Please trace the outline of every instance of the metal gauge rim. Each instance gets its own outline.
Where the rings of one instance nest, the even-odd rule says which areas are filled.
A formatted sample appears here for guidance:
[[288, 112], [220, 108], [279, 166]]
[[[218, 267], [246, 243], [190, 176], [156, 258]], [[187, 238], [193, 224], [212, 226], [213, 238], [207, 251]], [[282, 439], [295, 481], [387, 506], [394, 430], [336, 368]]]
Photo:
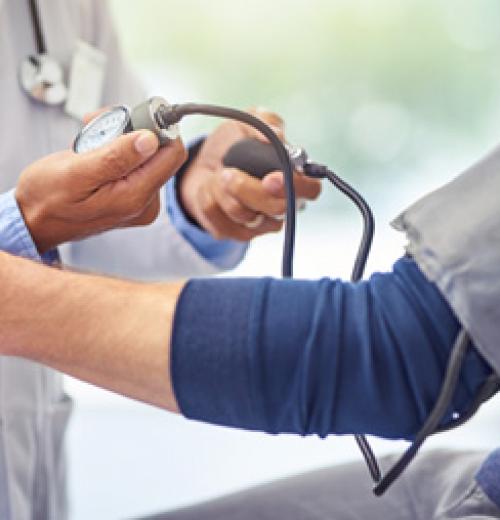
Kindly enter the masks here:
[[157, 111], [162, 105], [168, 108], [172, 106], [164, 98], [156, 96], [149, 99], [149, 107], [151, 119], [154, 123], [155, 127], [155, 132], [158, 136], [160, 140], [160, 144], [163, 145], [170, 141], [175, 140], [180, 136], [180, 130], [177, 124], [172, 125], [167, 128], [163, 128], [159, 126], [157, 121], [155, 115]]
[[[96, 149], [108, 143], [127, 132], [130, 127], [130, 108], [124, 105], [117, 105], [104, 112], [85, 125], [79, 132], [76, 137], [73, 144], [73, 151], [76, 153], [82, 153]], [[81, 145], [85, 142], [84, 140], [89, 134], [89, 132], [112, 114], [120, 111], [123, 112], [123, 119], [119, 126], [117, 126], [112, 133], [106, 136], [106, 137], [100, 145], [96, 147], [89, 147], [82, 149]]]

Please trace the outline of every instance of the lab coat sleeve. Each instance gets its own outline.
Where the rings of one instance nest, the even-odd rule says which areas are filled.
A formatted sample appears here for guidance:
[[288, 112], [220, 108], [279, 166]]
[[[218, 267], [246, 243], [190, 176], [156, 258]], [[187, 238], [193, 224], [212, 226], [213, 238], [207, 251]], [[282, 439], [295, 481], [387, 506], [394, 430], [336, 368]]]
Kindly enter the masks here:
[[[190, 226], [183, 226], [181, 230], [177, 229], [169, 216], [165, 202], [167, 195], [166, 190], [162, 196], [162, 210], [158, 219], [153, 225], [142, 228], [113, 231], [61, 248], [61, 253], [65, 262], [75, 267], [93, 270], [110, 274], [150, 280], [190, 276], [213, 274], [223, 269], [234, 268], [244, 255], [241, 245], [235, 242], [231, 248], [227, 248], [227, 244], [220, 244], [207, 233], [203, 242], [197, 237], [190, 237]], [[93, 14], [92, 37], [94, 45], [105, 52], [108, 61], [106, 78], [103, 95], [103, 105], [123, 104], [134, 105], [144, 100], [147, 95], [145, 90], [126, 62], [122, 53], [107, 2], [100, 0], [93, 0]], [[177, 211], [177, 223], [183, 222]], [[214, 255], [214, 250], [219, 253]]]

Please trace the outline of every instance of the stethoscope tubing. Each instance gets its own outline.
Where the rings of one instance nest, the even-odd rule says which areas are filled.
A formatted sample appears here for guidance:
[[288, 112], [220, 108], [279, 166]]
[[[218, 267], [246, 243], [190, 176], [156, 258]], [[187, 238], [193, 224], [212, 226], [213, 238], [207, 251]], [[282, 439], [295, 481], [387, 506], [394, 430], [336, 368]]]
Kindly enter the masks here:
[[30, 12], [31, 22], [38, 54], [47, 54], [47, 49], [44, 35], [40, 17], [40, 12], [38, 8], [37, 0], [28, 0]]

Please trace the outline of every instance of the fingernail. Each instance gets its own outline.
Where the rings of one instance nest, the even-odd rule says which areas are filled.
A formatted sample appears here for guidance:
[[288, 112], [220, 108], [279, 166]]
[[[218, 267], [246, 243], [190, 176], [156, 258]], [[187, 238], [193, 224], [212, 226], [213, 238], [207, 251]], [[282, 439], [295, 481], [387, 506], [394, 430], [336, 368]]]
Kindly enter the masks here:
[[224, 169], [222, 173], [222, 179], [225, 183], [229, 183], [231, 180], [233, 176], [233, 172], [231, 170], [225, 169]]
[[144, 157], [148, 157], [152, 155], [157, 151], [159, 143], [157, 138], [152, 132], [148, 131], [144, 131], [139, 134], [134, 143], [135, 148], [139, 154], [140, 154]]

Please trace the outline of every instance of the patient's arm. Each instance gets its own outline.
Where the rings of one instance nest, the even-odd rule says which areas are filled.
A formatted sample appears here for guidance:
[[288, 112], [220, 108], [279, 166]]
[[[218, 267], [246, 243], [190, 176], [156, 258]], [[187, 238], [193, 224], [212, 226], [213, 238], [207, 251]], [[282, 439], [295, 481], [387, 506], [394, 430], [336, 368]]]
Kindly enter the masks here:
[[[0, 253], [0, 352], [30, 358], [102, 387], [193, 418], [219, 424], [276, 433], [289, 432], [302, 434], [367, 433], [389, 437], [413, 437], [435, 402], [459, 323], [434, 285], [428, 282], [411, 259], [399, 260], [393, 272], [372, 277], [370, 281], [352, 285], [338, 280], [300, 281], [260, 279], [248, 280], [193, 280], [183, 289], [183, 283], [145, 285], [57, 271]], [[456, 411], [463, 412], [491, 370], [475, 350], [470, 350], [448, 418]]]
[[[412, 438], [422, 425], [436, 401], [450, 353], [460, 326], [451, 309], [434, 284], [430, 283], [410, 257], [397, 261], [392, 272], [374, 275], [367, 281], [354, 284], [332, 279], [313, 281], [261, 279], [247, 280], [193, 280], [187, 284], [177, 305], [172, 340], [171, 370], [176, 398], [183, 414], [191, 418], [224, 425], [280, 433], [319, 434], [367, 433], [390, 438]], [[469, 352], [445, 422], [449, 421], [453, 412], [463, 413], [491, 370], [473, 347]]]
[[169, 376], [169, 344], [172, 318], [177, 298], [183, 284], [145, 285], [55, 270], [0, 252], [0, 353], [32, 359], [94, 384], [169, 410], [177, 410]]

